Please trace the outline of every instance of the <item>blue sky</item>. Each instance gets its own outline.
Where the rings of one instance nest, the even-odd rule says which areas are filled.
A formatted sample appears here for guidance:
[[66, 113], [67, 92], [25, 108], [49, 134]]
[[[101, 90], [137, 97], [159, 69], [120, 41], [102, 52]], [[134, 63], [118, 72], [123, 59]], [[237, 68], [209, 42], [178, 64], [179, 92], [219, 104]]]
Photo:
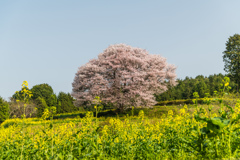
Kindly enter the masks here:
[[107, 0], [95, 1], [91, 0], [87, 1], [75, 0], [44, 0], [38, 1], [24, 0], [0, 1], [0, 54], [1, 58], [0, 67], [0, 96], [7, 100], [13, 95], [16, 90], [20, 90], [23, 81], [27, 79], [30, 88], [35, 85], [44, 83], [48, 83], [53, 89], [56, 94], [61, 91], [66, 92], [71, 92], [73, 79], [78, 68], [94, 58], [111, 44], [125, 43], [132, 46], [142, 48], [148, 50], [150, 54], [159, 54], [167, 59], [168, 63], [177, 65], [177, 77], [183, 79], [187, 76], [192, 77], [199, 75], [207, 76], [211, 74], [225, 73], [223, 69], [224, 65], [222, 58], [222, 53], [225, 49], [225, 44], [228, 38], [236, 33], [239, 33], [240, 27], [240, 1], [234, 0], [227, 1], [223, 0], [200, 1], [186, 0], [161, 0], [151, 1], [131, 0], [113, 1]]

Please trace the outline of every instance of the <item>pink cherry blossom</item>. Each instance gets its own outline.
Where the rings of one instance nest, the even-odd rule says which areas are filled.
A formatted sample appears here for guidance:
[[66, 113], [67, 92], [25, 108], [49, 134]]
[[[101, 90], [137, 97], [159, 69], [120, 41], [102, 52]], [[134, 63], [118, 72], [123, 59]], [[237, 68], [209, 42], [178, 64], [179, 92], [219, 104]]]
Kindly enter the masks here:
[[124, 109], [133, 106], [150, 107], [157, 103], [153, 93], [161, 93], [167, 90], [166, 81], [170, 82], [170, 84], [175, 85], [176, 73], [175, 74], [176, 66], [167, 64], [166, 59], [158, 55], [151, 55], [146, 50], [129, 46], [124, 44], [110, 45], [104, 52], [99, 54], [98, 59], [94, 59], [79, 68], [75, 76], [74, 81], [72, 84], [73, 89], [72, 91], [72, 95], [77, 101], [79, 105], [87, 102], [91, 103], [96, 95], [100, 97], [103, 103], [112, 103], [117, 108]]

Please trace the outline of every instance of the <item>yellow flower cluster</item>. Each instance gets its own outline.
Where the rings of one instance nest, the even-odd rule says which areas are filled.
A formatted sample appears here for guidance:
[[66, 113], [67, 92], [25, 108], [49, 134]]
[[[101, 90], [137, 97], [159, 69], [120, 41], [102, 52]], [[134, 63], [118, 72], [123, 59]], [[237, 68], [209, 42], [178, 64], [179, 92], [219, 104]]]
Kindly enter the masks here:
[[[17, 150], [25, 149], [29, 157], [33, 152], [33, 160], [36, 155], [41, 157], [45, 155], [54, 153], [60, 156], [64, 153], [69, 154], [74, 152], [76, 156], [75, 158], [80, 158], [86, 156], [93, 150], [97, 153], [102, 152], [111, 156], [117, 156], [118, 153], [125, 152], [133, 155], [137, 152], [139, 148], [146, 149], [157, 158], [157, 156], [164, 156], [160, 154], [160, 149], [165, 147], [166, 151], [171, 145], [177, 147], [183, 145], [183, 140], [187, 141], [186, 139], [191, 136], [193, 140], [192, 143], [198, 139], [198, 133], [192, 132], [193, 128], [201, 128], [206, 127], [206, 123], [197, 122], [189, 113], [189, 107], [185, 106], [179, 110], [179, 114], [174, 114], [176, 111], [169, 110], [167, 115], [160, 118], [149, 119], [145, 116], [143, 111], [140, 111], [138, 118], [132, 117], [128, 117], [124, 119], [116, 118], [108, 118], [104, 120], [100, 119], [98, 123], [95, 123], [97, 118], [94, 118], [92, 112], [87, 112], [85, 117], [81, 118], [49, 121], [44, 119], [30, 118], [26, 121], [24, 121], [25, 125], [22, 127], [23, 119], [10, 119], [1, 124], [0, 133], [0, 151], [6, 151], [6, 147], [11, 147], [12, 151], [20, 154]], [[238, 103], [235, 108], [236, 112], [240, 114], [240, 106]], [[206, 109], [202, 114], [203, 118], [208, 116]], [[239, 124], [234, 124], [233, 128], [239, 127]], [[155, 155], [156, 150], [159, 150], [159, 154]], [[35, 152], [32, 151], [36, 148]], [[0, 159], [2, 158], [0, 154]]]

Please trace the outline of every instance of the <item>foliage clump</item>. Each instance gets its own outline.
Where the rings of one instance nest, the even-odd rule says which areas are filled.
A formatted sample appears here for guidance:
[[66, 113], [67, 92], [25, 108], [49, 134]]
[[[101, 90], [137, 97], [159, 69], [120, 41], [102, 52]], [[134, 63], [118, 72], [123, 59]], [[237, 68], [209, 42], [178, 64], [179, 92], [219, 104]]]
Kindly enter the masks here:
[[[210, 97], [211, 96], [216, 96], [216, 93], [221, 93], [222, 91], [221, 82], [222, 84], [222, 79], [226, 76], [220, 73], [221, 74], [216, 74], [207, 76], [199, 75], [194, 78], [187, 77], [184, 79], [177, 79], [177, 85], [173, 87], [169, 86], [167, 87], [169, 88], [166, 92], [160, 93], [156, 93], [155, 96], [157, 101], [163, 101], [182, 100], [186, 99], [185, 100], [194, 98], [193, 95], [194, 92], [198, 92], [199, 96], [199, 98], [204, 98], [206, 93], [208, 93]], [[229, 86], [231, 86], [231, 89], [229, 89], [230, 93], [234, 93], [236, 90], [237, 86], [235, 82], [236, 81], [233, 81], [229, 82]]]
[[71, 97], [70, 93], [59, 92], [58, 96], [57, 97], [57, 103], [58, 101], [57, 108], [57, 113], [71, 113], [79, 110], [79, 108], [74, 105], [74, 100], [72, 96]]
[[7, 119], [9, 118], [9, 106], [8, 102], [6, 102], [1, 96], [0, 99], [0, 123], [1, 123]]
[[53, 91], [52, 87], [48, 84], [44, 84], [46, 83], [42, 84], [41, 84], [33, 86], [31, 90], [33, 95], [32, 98], [34, 100], [35, 100], [40, 97], [44, 99], [48, 107], [49, 106], [56, 106], [57, 102], [57, 98]]
[[239, 92], [239, 86], [240, 80], [239, 82], [240, 76], [240, 35], [238, 34], [234, 34], [234, 35], [229, 37], [227, 42], [226, 43], [226, 49], [223, 53], [224, 69], [229, 75], [232, 80], [237, 83], [236, 91]]

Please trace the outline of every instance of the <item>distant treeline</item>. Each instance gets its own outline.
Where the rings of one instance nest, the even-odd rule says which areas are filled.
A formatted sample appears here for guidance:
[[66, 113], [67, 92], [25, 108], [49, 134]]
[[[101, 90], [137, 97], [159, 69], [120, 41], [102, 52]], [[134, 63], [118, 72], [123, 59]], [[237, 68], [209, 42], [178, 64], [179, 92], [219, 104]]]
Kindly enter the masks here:
[[[76, 107], [74, 103], [75, 99], [68, 93], [60, 92], [57, 96], [54, 92], [51, 86], [47, 84], [40, 84], [34, 86], [30, 89], [22, 87], [22, 90], [18, 91], [14, 93], [9, 102], [6, 101], [0, 97], [0, 123], [6, 119], [10, 117], [21, 117], [25, 113], [25, 117], [41, 117], [45, 109], [52, 106], [56, 107], [56, 114], [73, 113], [82, 111], [86, 110], [90, 110], [94, 111], [93, 106], [89, 108], [81, 107]], [[214, 91], [216, 94], [216, 90], [219, 93], [223, 87], [221, 84], [223, 83], [222, 81], [226, 75], [220, 74], [216, 74], [206, 77], [200, 75], [195, 78], [191, 78], [187, 77], [183, 80], [179, 79], [177, 80], [178, 84], [174, 87], [168, 86], [169, 89], [165, 92], [160, 94], [156, 94], [156, 99], [159, 103], [164, 101], [181, 100], [189, 100], [193, 98], [193, 93], [198, 92], [200, 98], [204, 98], [207, 92], [210, 96], [214, 96]], [[29, 100], [26, 107], [23, 102], [24, 98], [23, 90], [27, 90], [31, 91], [32, 95]], [[229, 84], [231, 88], [230, 92], [234, 93], [236, 90], [236, 85], [232, 80]], [[109, 109], [114, 108], [110, 105], [103, 105], [105, 109]]]
[[[54, 92], [51, 86], [47, 84], [40, 84], [34, 86], [30, 89], [27, 87], [23, 87], [21, 91], [16, 91], [12, 96], [8, 102], [4, 100], [4, 99], [0, 97], [0, 123], [4, 121], [5, 119], [15, 117], [20, 117], [25, 114], [26, 117], [41, 117], [46, 109], [50, 108], [51, 107], [55, 107], [56, 109], [56, 114], [66, 113], [70, 113], [80, 111], [83, 109], [74, 105], [74, 99], [69, 93], [59, 92], [58, 96]], [[25, 92], [27, 92], [32, 93], [32, 94], [28, 101], [26, 103], [26, 97]]]
[[[201, 99], [205, 97], [205, 93], [209, 93], [210, 96], [214, 96], [214, 91], [221, 92], [221, 90], [223, 87], [221, 86], [222, 82], [222, 81], [226, 75], [220, 74], [215, 74], [207, 77], [202, 75], [196, 76], [198, 77], [192, 78], [186, 77], [186, 78], [182, 80], [180, 79], [177, 80], [178, 84], [175, 86], [174, 87], [168, 86], [169, 89], [165, 92], [160, 94], [156, 94], [156, 100], [159, 101], [167, 101], [183, 99], [192, 99], [193, 97], [193, 93], [197, 91]], [[235, 92], [236, 90], [236, 85], [235, 83], [231, 81], [229, 85], [230, 85], [231, 89], [230, 92]]]

